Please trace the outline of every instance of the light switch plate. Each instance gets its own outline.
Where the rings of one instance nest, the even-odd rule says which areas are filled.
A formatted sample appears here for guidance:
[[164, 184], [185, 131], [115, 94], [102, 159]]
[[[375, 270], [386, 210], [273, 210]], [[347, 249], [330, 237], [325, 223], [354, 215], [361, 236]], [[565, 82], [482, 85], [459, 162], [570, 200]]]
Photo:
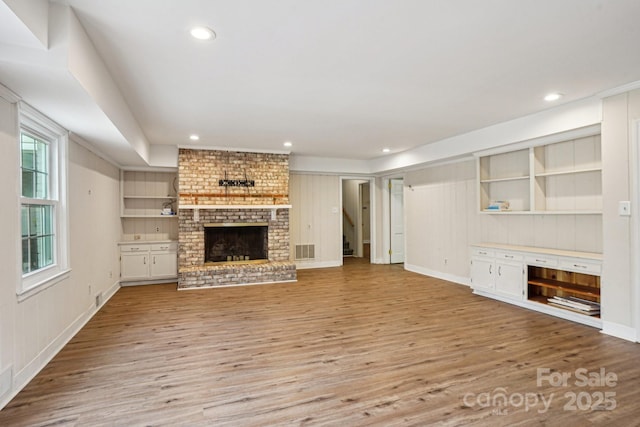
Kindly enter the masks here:
[[631, 215], [630, 208], [630, 201], [620, 201], [619, 204], [619, 215], [622, 216], [629, 216]]

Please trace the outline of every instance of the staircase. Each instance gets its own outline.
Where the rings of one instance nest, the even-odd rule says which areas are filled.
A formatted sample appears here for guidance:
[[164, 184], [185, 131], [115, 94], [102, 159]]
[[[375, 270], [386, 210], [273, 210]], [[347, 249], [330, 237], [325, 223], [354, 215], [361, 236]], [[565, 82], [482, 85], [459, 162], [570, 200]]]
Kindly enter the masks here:
[[343, 235], [343, 256], [353, 256], [354, 249], [350, 248], [350, 244], [347, 240], [345, 235]]

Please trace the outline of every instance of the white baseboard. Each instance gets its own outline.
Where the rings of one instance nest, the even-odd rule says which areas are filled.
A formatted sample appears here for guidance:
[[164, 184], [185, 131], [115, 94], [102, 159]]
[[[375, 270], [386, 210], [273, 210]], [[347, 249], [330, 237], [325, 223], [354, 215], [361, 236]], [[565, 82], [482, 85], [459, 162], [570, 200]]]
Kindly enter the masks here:
[[405, 270], [428, 276], [467, 286], [471, 287], [470, 278], [454, 275], [437, 271], [414, 265], [409, 264], [405, 264]]
[[602, 331], [601, 332], [605, 334], [633, 342], [637, 342], [637, 334], [636, 329], [628, 326], [622, 325], [612, 322], [607, 321], [603, 321]]
[[120, 287], [117, 281], [105, 292], [103, 301], [100, 307], [92, 306], [79, 316], [66, 328], [33, 359], [21, 370], [14, 374], [11, 392], [0, 400], [0, 409], [7, 405], [64, 347], [86, 324], [105, 303], [117, 292]]
[[343, 264], [339, 261], [324, 261], [320, 262], [306, 261], [296, 261], [296, 268], [300, 270], [304, 269], [327, 268], [335, 267], [339, 267]]
[[130, 281], [120, 281], [119, 286], [123, 287], [134, 286], [149, 285], [162, 284], [177, 283], [178, 279], [176, 276], [175, 278], [161, 279], [150, 280]]

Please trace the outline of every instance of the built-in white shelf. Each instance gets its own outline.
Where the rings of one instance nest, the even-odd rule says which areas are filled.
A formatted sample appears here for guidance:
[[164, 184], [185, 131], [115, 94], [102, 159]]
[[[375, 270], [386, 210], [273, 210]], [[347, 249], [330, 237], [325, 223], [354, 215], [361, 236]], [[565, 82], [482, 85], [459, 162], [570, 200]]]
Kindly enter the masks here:
[[177, 241], [178, 235], [178, 226], [177, 215], [166, 215], [162, 214], [164, 208], [170, 207], [175, 214], [177, 210], [177, 173], [173, 171], [128, 171], [121, 171], [120, 192], [122, 231], [122, 240], [127, 241], [133, 240], [143, 242], [168, 239]]
[[[495, 215], [533, 214], [538, 215], [595, 215], [602, 214], [602, 170], [600, 134], [582, 134], [579, 138], [499, 153], [484, 155], [480, 154], [478, 158], [478, 206], [481, 213]], [[497, 201], [508, 202], [509, 209], [500, 211], [487, 209], [492, 203]]]
[[603, 168], [586, 168], [588, 169], [583, 169], [563, 171], [536, 173], [535, 176], [538, 177], [544, 177], [553, 176], [568, 175], [584, 173], [597, 172], [601, 172]]
[[505, 178], [485, 179], [484, 179], [479, 182], [483, 183], [487, 183], [504, 182], [522, 180], [529, 180], [530, 178], [528, 175], [527, 176], [509, 177]]

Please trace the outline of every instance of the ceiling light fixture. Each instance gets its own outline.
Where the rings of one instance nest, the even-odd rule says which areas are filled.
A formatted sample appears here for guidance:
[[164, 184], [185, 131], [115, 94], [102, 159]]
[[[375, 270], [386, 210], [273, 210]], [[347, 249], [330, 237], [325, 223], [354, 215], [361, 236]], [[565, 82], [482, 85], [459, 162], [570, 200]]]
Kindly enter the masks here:
[[189, 136], [189, 139], [193, 141], [198, 141], [200, 139], [198, 135], [194, 134], [193, 134]]
[[551, 94], [547, 94], [544, 98], [544, 100], [550, 102], [558, 100], [562, 97], [562, 94], [558, 93], [549, 93]]
[[207, 27], [195, 27], [190, 30], [190, 34], [195, 38], [199, 40], [211, 40], [215, 39], [216, 35], [214, 31]]
[[287, 141], [282, 144], [286, 147], [292, 147], [293, 144], [291, 143], [293, 142]]
[[383, 148], [382, 151], [384, 153], [389, 153], [391, 151], [390, 148]]

